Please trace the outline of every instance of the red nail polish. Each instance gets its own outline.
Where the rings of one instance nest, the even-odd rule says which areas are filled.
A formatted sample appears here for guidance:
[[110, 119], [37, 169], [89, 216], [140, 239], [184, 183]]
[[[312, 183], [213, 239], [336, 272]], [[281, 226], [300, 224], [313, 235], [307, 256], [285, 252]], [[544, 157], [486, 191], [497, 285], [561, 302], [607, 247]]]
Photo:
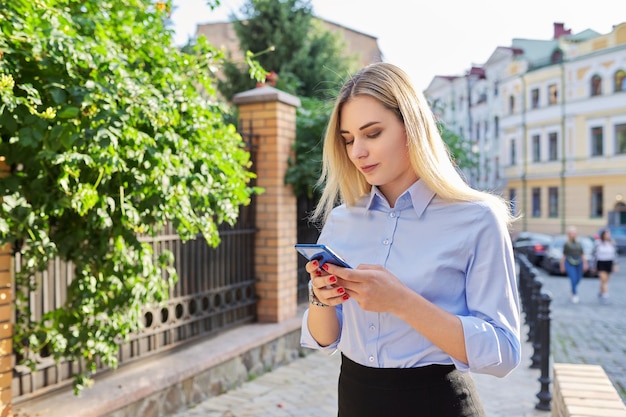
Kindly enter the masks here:
[[351, 297], [347, 294], [346, 294], [342, 296], [343, 301], [344, 300], [347, 300]]
[[327, 271], [328, 270], [328, 266], [329, 265], [325, 264], [321, 266], [323, 267], [322, 268]]
[[318, 276], [318, 277], [322, 275], [322, 272], [318, 270], [315, 270], [315, 275]]
[[338, 288], [337, 291], [337, 293], [342, 294], [346, 291], [342, 288]]
[[313, 260], [312, 263], [312, 264], [314, 267], [318, 267], [319, 265], [318, 261], [317, 260]]
[[330, 276], [329, 279], [330, 282], [334, 283], [338, 280], [337, 279], [334, 275], [332, 276]]

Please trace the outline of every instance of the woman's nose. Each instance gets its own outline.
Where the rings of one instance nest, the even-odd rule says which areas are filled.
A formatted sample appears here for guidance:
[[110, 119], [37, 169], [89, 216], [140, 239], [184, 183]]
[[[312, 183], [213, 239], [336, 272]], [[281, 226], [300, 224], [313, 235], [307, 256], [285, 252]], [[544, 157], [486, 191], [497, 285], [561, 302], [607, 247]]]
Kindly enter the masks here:
[[355, 138], [352, 146], [351, 149], [352, 158], [355, 159], [363, 158], [363, 157], [367, 156], [368, 151], [366, 146], [365, 141], [361, 140]]

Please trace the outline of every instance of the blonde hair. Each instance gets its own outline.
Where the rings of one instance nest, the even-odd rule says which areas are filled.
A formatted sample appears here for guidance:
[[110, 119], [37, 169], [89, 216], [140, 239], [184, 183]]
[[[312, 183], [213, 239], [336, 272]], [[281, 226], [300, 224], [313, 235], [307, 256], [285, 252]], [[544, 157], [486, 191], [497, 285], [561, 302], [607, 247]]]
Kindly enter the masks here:
[[433, 114], [423, 94], [417, 92], [404, 71], [390, 63], [375, 63], [365, 67], [345, 82], [336, 99], [328, 124], [324, 140], [322, 172], [317, 185], [323, 187], [321, 198], [312, 215], [313, 220], [325, 220], [337, 203], [345, 203], [349, 206], [354, 205], [359, 198], [370, 192], [371, 186], [349, 159], [345, 147], [345, 142], [339, 132], [342, 106], [355, 96], [366, 95], [375, 98], [387, 108], [395, 113], [403, 123], [406, 131], [408, 151], [412, 168], [421, 180], [441, 198], [451, 201], [484, 201], [491, 205], [500, 219], [509, 225], [513, 219], [506, 201], [497, 195], [473, 189], [463, 180], [451, 158], [448, 147], [442, 139]]

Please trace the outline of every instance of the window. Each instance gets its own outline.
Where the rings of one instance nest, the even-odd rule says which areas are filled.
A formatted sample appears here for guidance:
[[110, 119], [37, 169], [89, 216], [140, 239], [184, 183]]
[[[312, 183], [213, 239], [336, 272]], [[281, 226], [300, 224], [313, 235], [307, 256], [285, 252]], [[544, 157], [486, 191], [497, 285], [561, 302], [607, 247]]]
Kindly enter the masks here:
[[550, 105], [554, 105], [558, 104], [558, 91], [557, 86], [556, 84], [552, 84], [548, 86], [548, 104]]
[[512, 215], [517, 215], [517, 208], [516, 193], [516, 189], [512, 188], [510, 189], [509, 190], [509, 198], [510, 210]]
[[549, 187], [548, 189], [549, 203], [548, 211], [548, 215], [550, 218], [554, 218], [558, 217], [558, 195], [559, 195], [558, 191], [558, 187]]
[[495, 98], [496, 97], [499, 95], [499, 81], [495, 81], [493, 86], [494, 88], [493, 94]]
[[531, 108], [534, 109], [538, 108], [539, 106], [539, 89], [537, 88], [531, 90]]
[[626, 124], [615, 125], [615, 136], [616, 140], [615, 147], [615, 154], [626, 154]]
[[541, 197], [540, 188], [532, 188], [532, 217], [541, 217]]
[[495, 178], [496, 180], [500, 180], [500, 164], [499, 157], [496, 156], [494, 160], [495, 170]]
[[591, 83], [590, 87], [591, 91], [591, 96], [597, 96], [602, 94], [602, 78], [598, 75], [594, 75], [591, 79]]
[[511, 139], [510, 144], [510, 164], [512, 165], [516, 165], [516, 148], [515, 139]]
[[496, 138], [499, 137], [499, 118], [500, 117], [496, 116], [494, 118], [494, 134]]
[[515, 98], [512, 94], [510, 97], [509, 95], [509, 114], [514, 114], [515, 110]]
[[533, 162], [540, 162], [541, 160], [541, 148], [540, 135], [536, 135], [532, 136], [532, 158]]
[[549, 133], [548, 140], [548, 157], [549, 161], [554, 161], [558, 160], [558, 136], [556, 132], [551, 132], [553, 133]]
[[614, 91], [617, 92], [626, 91], [626, 71], [622, 70], [617, 70], [614, 76]]
[[591, 130], [591, 156], [601, 156], [604, 154], [603, 149], [603, 127], [593, 127]]
[[603, 186], [595, 186], [591, 188], [591, 206], [590, 211], [591, 217], [596, 218], [603, 218]]

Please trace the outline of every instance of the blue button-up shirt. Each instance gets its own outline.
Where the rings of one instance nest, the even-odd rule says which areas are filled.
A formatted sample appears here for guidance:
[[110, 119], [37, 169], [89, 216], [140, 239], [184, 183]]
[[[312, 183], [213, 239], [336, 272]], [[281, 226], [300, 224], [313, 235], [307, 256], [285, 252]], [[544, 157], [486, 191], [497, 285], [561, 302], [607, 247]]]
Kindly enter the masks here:
[[449, 356], [404, 321], [392, 314], [363, 311], [355, 300], [349, 300], [336, 307], [341, 331], [337, 340], [329, 346], [321, 347], [310, 334], [307, 324], [308, 310], [304, 313], [301, 340], [302, 346], [332, 353], [339, 350], [356, 362], [369, 367], [404, 368], [438, 364], [454, 364], [459, 370], [505, 376], [520, 363], [520, 317], [513, 251], [508, 230], [485, 202], [447, 202], [438, 197], [419, 180], [399, 197], [393, 209], [376, 187], [353, 206], [341, 205], [333, 210], [324, 226], [318, 241], [327, 245], [354, 267], [360, 264], [381, 264], [406, 285], [433, 303], [459, 317], [462, 323], [469, 365]]

